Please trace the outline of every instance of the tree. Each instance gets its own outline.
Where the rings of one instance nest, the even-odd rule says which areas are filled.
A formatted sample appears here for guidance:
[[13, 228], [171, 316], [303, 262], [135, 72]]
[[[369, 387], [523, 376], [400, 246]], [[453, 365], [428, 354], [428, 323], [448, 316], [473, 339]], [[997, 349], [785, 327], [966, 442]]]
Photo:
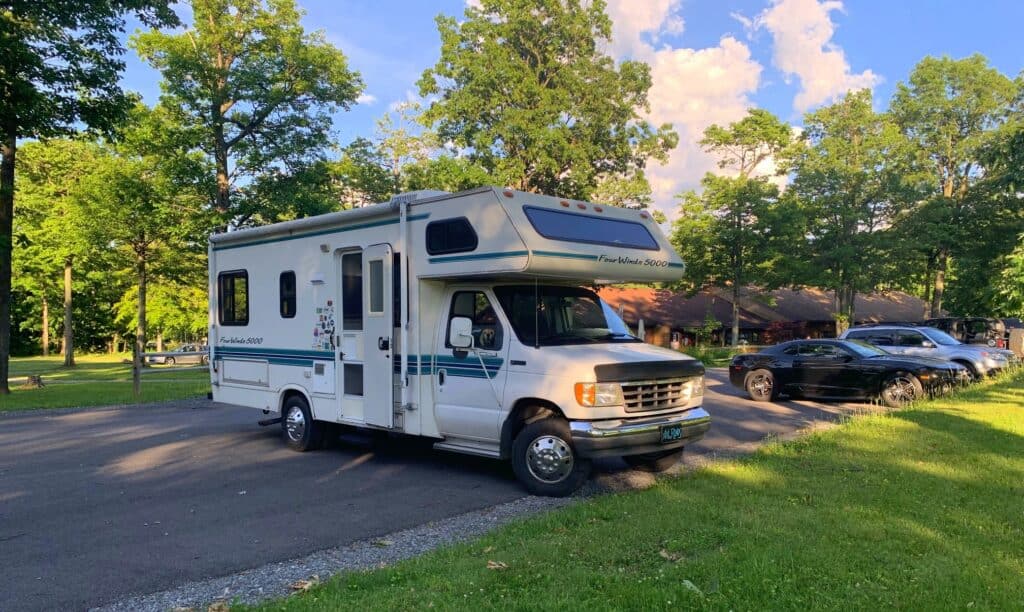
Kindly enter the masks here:
[[94, 222], [90, 227], [95, 242], [112, 246], [122, 254], [135, 277], [137, 297], [135, 344], [133, 354], [133, 387], [136, 397], [140, 392], [140, 377], [147, 338], [147, 291], [154, 266], [162, 256], [172, 256], [183, 249], [200, 253], [210, 221], [204, 206], [213, 190], [208, 180], [208, 167], [201, 154], [182, 152], [180, 138], [182, 132], [166, 109], [151, 110], [140, 105], [121, 133], [118, 143], [109, 149], [109, 153], [96, 161], [96, 170], [82, 183], [82, 207]]
[[[19, 209], [26, 223], [21, 223], [26, 244], [16, 259], [21, 259], [24, 266], [37, 273], [39, 294], [42, 300], [42, 316], [48, 318], [47, 292], [52, 290], [53, 276], [63, 275], [64, 318], [62, 351], [66, 368], [74, 365], [73, 271], [76, 261], [91, 255], [92, 247], [83, 236], [82, 227], [91, 221], [82, 215], [74, 198], [80, 181], [91, 172], [99, 150], [96, 145], [85, 140], [55, 139], [49, 141], [28, 143], [22, 148], [18, 163], [19, 179], [18, 187]], [[45, 323], [41, 327], [45, 335], [49, 324]]]
[[931, 316], [940, 316], [950, 259], [958, 254], [960, 245], [970, 242], [974, 223], [979, 217], [974, 208], [985, 199], [977, 196], [974, 187], [982, 177], [980, 155], [999, 125], [1004, 121], [1017, 91], [1015, 83], [989, 65], [982, 55], [975, 55], [959, 60], [927, 57], [916, 65], [907, 83], [900, 83], [890, 105], [890, 112], [902, 131], [917, 147], [918, 163], [931, 175], [931, 191], [905, 219], [906, 223], [917, 229], [931, 263]]
[[611, 26], [603, 0], [484, 0], [467, 8], [463, 20], [440, 15], [436, 20], [441, 37], [441, 57], [434, 67], [425, 71], [419, 85], [421, 95], [438, 97], [425, 112], [424, 121], [436, 129], [441, 142], [451, 142], [500, 183], [521, 189], [586, 200], [603, 177], [633, 177], [652, 159], [663, 161], [679, 139], [668, 124], [655, 129], [639, 115], [648, 109], [647, 93], [652, 83], [648, 65], [634, 61], [616, 62], [601, 51], [601, 44], [610, 40]]
[[742, 288], [749, 284], [775, 285], [780, 283], [782, 269], [778, 264], [779, 254], [792, 245], [780, 244], [797, 224], [792, 219], [793, 210], [787, 207], [789, 200], [780, 200], [778, 188], [764, 177], [753, 177], [758, 165], [779, 153], [790, 144], [790, 127], [766, 111], [753, 109], [742, 119], [725, 127], [713, 125], [707, 129], [701, 143], [707, 152], [720, 156], [719, 167], [737, 173], [732, 177], [709, 174], [702, 180], [703, 193], [688, 192], [681, 195], [680, 215], [673, 228], [672, 242], [687, 264], [684, 281], [692, 292], [708, 285], [730, 288], [733, 297], [731, 345], [737, 346], [739, 341], [739, 304]]
[[788, 169], [796, 174], [790, 190], [800, 201], [808, 220], [805, 283], [834, 290], [836, 298], [837, 335], [855, 320], [855, 295], [876, 289], [882, 278], [888, 256], [896, 250], [893, 239], [884, 231], [892, 225], [903, 185], [898, 161], [906, 150], [906, 142], [895, 125], [884, 115], [874, 112], [870, 89], [849, 93], [841, 101], [806, 115], [803, 145], [790, 157]]
[[148, 32], [136, 35], [131, 41], [143, 59], [163, 74], [163, 104], [180, 112], [183, 121], [195, 127], [204, 151], [212, 158], [216, 181], [216, 210], [242, 224], [258, 213], [258, 200], [231, 202], [239, 179], [251, 181], [270, 171], [289, 173], [318, 159], [328, 143], [332, 112], [350, 107], [363, 90], [359, 74], [350, 70], [344, 53], [328, 43], [321, 32], [306, 33], [300, 22], [301, 13], [293, 0], [192, 0], [193, 26], [181, 33]]
[[82, 125], [99, 130], [109, 130], [123, 118], [132, 101], [118, 87], [118, 73], [125, 67], [120, 58], [124, 51], [119, 38], [124, 29], [124, 13], [134, 13], [145, 23], [154, 27], [176, 23], [176, 17], [169, 7], [169, 0], [108, 0], [94, 3], [10, 1], [0, 5], [0, 395], [9, 393], [10, 320], [15, 174], [18, 139], [43, 138], [74, 132]]

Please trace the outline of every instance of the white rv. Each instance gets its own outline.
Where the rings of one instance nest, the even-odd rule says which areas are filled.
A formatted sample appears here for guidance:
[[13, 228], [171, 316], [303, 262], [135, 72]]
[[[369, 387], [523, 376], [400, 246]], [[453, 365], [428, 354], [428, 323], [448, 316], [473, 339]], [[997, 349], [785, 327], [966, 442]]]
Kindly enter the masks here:
[[503, 189], [482, 188], [460, 193], [416, 192], [370, 207], [211, 236], [209, 246], [211, 375], [214, 400], [278, 413], [261, 423], [281, 423], [284, 442], [298, 451], [314, 449], [341, 424], [431, 438], [436, 448], [510, 460], [517, 475], [533, 494], [568, 495], [588, 477], [591, 458], [620, 455], [637, 467], [662, 471], [677, 461], [684, 445], [703, 437], [711, 422], [703, 407], [703, 364], [674, 351], [651, 346], [634, 338], [620, 319], [587, 285], [628, 281], [669, 281], [678, 279], [684, 266], [648, 213]]

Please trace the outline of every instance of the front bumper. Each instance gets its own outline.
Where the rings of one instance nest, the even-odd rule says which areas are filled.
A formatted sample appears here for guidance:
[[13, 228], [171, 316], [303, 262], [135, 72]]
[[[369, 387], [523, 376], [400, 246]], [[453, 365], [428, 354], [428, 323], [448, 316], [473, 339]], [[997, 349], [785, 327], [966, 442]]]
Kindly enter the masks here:
[[[570, 430], [574, 446], [579, 455], [586, 458], [597, 458], [611, 456], [624, 456], [676, 449], [701, 439], [710, 428], [711, 420], [710, 416], [701, 406], [682, 412], [663, 416], [590, 421], [570, 421]], [[679, 439], [666, 443], [661, 442], [662, 426], [682, 425], [682, 435]]]

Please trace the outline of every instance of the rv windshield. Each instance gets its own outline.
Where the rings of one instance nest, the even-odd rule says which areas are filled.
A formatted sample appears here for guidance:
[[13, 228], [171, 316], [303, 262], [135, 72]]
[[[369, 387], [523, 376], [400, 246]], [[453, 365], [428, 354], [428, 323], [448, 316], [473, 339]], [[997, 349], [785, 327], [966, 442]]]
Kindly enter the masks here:
[[518, 285], [495, 287], [495, 293], [519, 340], [526, 345], [548, 346], [555, 345], [617, 342], [638, 342], [615, 312], [592, 291], [579, 287]]

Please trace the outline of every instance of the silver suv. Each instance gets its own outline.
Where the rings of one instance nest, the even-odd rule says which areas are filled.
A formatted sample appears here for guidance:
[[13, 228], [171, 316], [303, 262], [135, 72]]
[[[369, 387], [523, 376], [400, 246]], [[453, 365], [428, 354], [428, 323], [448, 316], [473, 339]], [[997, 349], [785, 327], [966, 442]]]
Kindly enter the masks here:
[[995, 374], [1018, 361], [1017, 357], [1010, 351], [980, 345], [964, 344], [942, 331], [928, 326], [894, 325], [879, 324], [853, 327], [847, 330], [839, 337], [843, 339], [857, 339], [882, 348], [890, 353], [906, 355], [914, 355], [939, 358], [959, 363], [968, 368], [974, 378]]

